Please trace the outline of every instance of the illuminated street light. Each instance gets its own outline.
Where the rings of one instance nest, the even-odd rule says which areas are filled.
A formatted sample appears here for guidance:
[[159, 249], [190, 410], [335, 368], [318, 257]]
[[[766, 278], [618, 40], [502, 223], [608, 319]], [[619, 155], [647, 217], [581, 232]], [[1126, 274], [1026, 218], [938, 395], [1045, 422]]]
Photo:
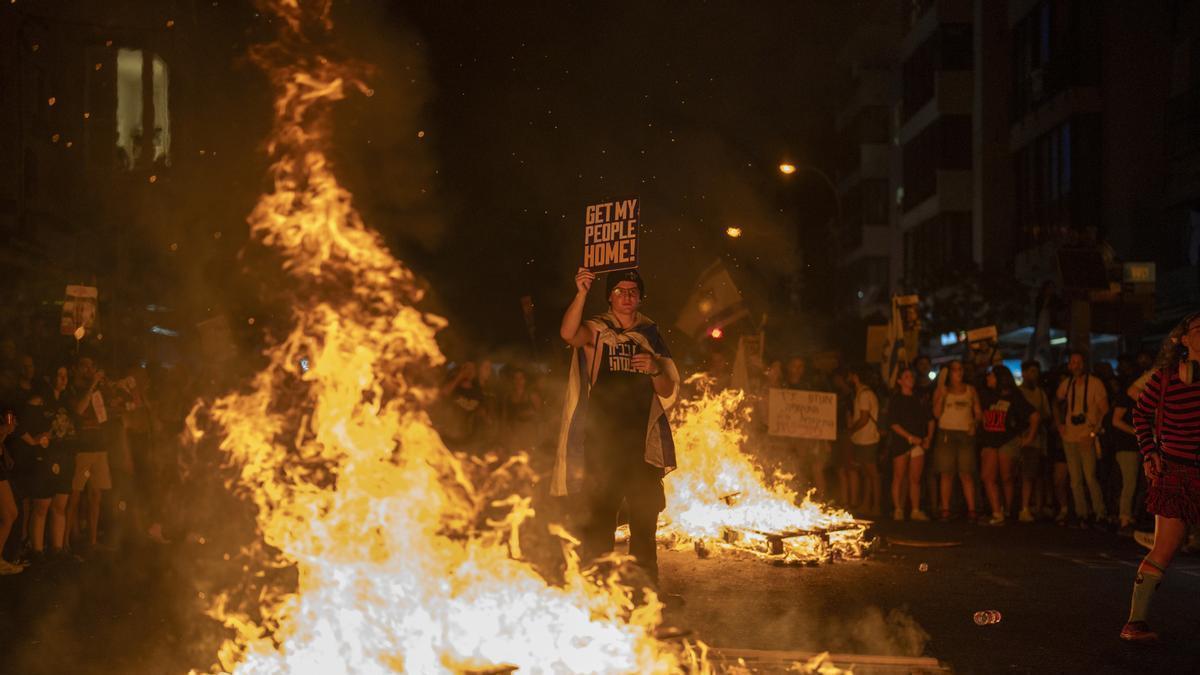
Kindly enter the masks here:
[[780, 172], [786, 175], [790, 175], [796, 173], [796, 165], [789, 163], [785, 162], [780, 164], [778, 168]]
[[728, 237], [733, 238], [738, 238], [742, 236], [742, 229], [739, 227], [734, 227], [732, 226], [727, 228], [725, 232]]
[[719, 327], [715, 327], [710, 330], [709, 334], [712, 339], [718, 340], [722, 338], [724, 334], [722, 329]]

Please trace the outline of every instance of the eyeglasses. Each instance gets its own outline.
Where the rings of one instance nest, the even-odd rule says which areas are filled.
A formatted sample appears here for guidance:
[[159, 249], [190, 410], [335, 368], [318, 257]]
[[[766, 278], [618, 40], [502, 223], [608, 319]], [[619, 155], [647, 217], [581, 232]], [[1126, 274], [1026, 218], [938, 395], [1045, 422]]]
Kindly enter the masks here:
[[626, 297], [632, 300], [636, 300], [640, 298], [640, 291], [636, 288], [613, 288], [612, 295], [617, 298]]

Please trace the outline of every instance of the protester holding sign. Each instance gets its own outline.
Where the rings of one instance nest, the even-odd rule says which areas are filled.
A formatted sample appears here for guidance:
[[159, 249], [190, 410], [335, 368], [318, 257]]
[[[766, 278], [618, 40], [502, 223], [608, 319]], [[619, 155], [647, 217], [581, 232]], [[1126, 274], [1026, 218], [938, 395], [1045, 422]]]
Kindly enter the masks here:
[[929, 407], [915, 392], [915, 373], [911, 368], [903, 367], [898, 376], [899, 392], [893, 394], [888, 404], [888, 421], [891, 432], [888, 447], [893, 466], [893, 476], [891, 489], [894, 510], [893, 515], [894, 520], [904, 520], [903, 488], [907, 476], [909, 497], [912, 508], [911, 519], [915, 521], [927, 521], [929, 516], [920, 509], [921, 479], [925, 457], [933, 438], [934, 424]]
[[586, 297], [596, 275], [581, 266], [575, 278], [577, 294], [564, 315], [559, 334], [573, 349], [551, 491], [555, 495], [579, 494], [582, 502], [578, 526], [585, 561], [613, 551], [618, 512], [624, 500], [630, 520], [630, 554], [657, 584], [656, 530], [658, 513], [666, 506], [662, 477], [676, 466], [673, 441], [665, 411], [674, 404], [680, 378], [656, 324], [638, 311], [644, 294], [643, 280], [635, 269], [608, 274], [605, 285], [609, 311], [585, 321], [581, 320]]
[[975, 501], [975, 476], [977, 465], [974, 441], [976, 426], [983, 414], [975, 388], [964, 381], [964, 365], [962, 361], [954, 361], [947, 366], [934, 393], [933, 404], [933, 413], [938, 422], [937, 444], [934, 453], [935, 467], [940, 476], [940, 490], [941, 520], [950, 519], [950, 499], [953, 488], [953, 477], [957, 473], [961, 482], [968, 511], [967, 518], [972, 521], [976, 518]]

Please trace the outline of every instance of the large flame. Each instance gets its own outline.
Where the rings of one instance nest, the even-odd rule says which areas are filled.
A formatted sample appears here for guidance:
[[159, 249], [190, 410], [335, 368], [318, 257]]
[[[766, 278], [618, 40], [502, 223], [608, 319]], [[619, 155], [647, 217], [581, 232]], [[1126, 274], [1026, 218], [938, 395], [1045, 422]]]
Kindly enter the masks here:
[[[432, 392], [415, 377], [443, 360], [433, 336], [443, 322], [412, 307], [419, 298], [411, 273], [392, 257], [376, 232], [366, 228], [331, 170], [328, 154], [330, 106], [354, 86], [368, 93], [346, 67], [321, 54], [331, 27], [329, 1], [272, 0], [261, 3], [282, 20], [280, 42], [254, 52], [276, 89], [274, 129], [268, 143], [273, 189], [261, 198], [249, 219], [253, 235], [281, 258], [295, 326], [267, 355], [269, 364], [245, 390], [217, 400], [208, 411], [219, 430], [221, 447], [237, 471], [236, 488], [253, 498], [262, 543], [255, 554], [276, 568], [296, 570], [295, 583], [269, 585], [250, 612], [222, 595], [211, 612], [235, 633], [219, 650], [220, 669], [240, 673], [355, 673], [487, 671], [514, 667], [526, 672], [668, 672], [690, 666], [651, 636], [662, 615], [656, 599], [635, 609], [628, 590], [614, 581], [585, 579], [568, 550], [565, 583], [551, 586], [521, 559], [516, 530], [531, 512], [527, 497], [498, 500], [471, 480], [471, 468], [445, 448], [423, 412]], [[312, 365], [305, 373], [298, 365], [303, 357]]]
[[830, 508], [811, 500], [808, 494], [801, 499], [784, 476], [767, 476], [749, 452], [745, 430], [751, 413], [741, 390], [713, 391], [705, 380], [697, 376], [690, 381], [702, 390], [700, 396], [680, 402], [672, 416], [679, 466], [666, 482], [667, 505], [658, 535], [681, 544], [697, 544], [697, 551], [718, 548], [737, 549], [787, 560], [804, 561], [827, 559], [836, 553], [849, 556], [861, 554], [864, 526], [846, 511]]

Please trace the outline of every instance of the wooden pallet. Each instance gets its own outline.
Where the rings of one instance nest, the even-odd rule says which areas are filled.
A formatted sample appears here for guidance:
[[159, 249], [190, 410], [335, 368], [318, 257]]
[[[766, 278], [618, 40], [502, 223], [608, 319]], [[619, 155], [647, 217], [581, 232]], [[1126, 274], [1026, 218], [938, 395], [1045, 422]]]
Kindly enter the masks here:
[[[952, 672], [950, 668], [931, 657], [910, 657], [863, 654], [831, 654], [826, 655], [826, 660], [841, 669], [852, 669], [855, 675], [912, 673], [916, 674]], [[774, 673], [795, 673], [793, 666], [798, 663], [802, 664], [812, 662], [820, 654], [816, 652], [793, 650], [765, 650], [714, 648], [708, 656], [714, 664], [728, 665], [743, 665], [753, 673], [769, 674]]]

